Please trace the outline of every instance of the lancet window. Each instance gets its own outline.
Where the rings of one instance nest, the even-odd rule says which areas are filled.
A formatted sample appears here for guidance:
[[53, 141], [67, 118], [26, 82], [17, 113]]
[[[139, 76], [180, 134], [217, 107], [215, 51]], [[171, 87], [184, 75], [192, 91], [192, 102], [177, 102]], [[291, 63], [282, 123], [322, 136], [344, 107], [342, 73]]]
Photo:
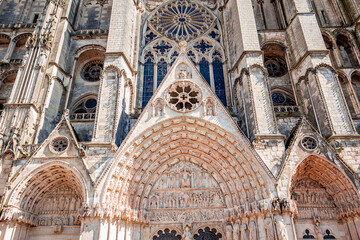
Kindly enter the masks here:
[[156, 89], [159, 86], [180, 53], [180, 45], [185, 52], [220, 99], [225, 106], [226, 104], [225, 75], [223, 65], [225, 58], [223, 48], [221, 45], [222, 40], [220, 26], [216, 16], [207, 8], [193, 1], [187, 0], [174, 0], [162, 5], [149, 16], [144, 31], [143, 47], [141, 60], [143, 73], [139, 80], [142, 81], [142, 107], [145, 107]]

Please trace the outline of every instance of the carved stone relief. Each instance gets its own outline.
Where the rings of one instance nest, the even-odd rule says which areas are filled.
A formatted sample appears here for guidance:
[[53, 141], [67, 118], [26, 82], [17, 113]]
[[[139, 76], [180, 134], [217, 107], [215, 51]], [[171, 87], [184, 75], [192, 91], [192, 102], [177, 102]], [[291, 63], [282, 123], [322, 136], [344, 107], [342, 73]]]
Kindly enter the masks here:
[[58, 188], [54, 191], [49, 194], [43, 199], [39, 203], [35, 210], [35, 213], [38, 213], [38, 226], [66, 225], [79, 225], [80, 223], [77, 217], [82, 201], [82, 197], [73, 189], [67, 186], [63, 186]]
[[148, 199], [148, 208], [150, 211], [150, 221], [159, 222], [210, 221], [216, 219], [224, 219], [225, 200], [222, 192], [216, 181], [213, 178], [206, 170], [192, 163], [183, 161], [178, 163], [162, 173], [153, 188]]
[[318, 183], [307, 177], [299, 181], [296, 182], [293, 188], [293, 197], [296, 202], [298, 210], [298, 219], [312, 219], [315, 215], [323, 219], [336, 219], [336, 208], [331, 198], [323, 186]]

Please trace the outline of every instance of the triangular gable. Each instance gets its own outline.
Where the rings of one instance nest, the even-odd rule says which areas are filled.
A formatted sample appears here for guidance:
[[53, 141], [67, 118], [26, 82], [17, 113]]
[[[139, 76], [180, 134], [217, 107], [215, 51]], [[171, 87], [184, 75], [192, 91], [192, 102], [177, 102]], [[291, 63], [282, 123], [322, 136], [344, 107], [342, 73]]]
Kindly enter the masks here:
[[[81, 161], [80, 166], [81, 164], [86, 172], [88, 168], [84, 158], [85, 156], [85, 151], [79, 144], [75, 134], [73, 130], [68, 116], [68, 112], [66, 112], [60, 121], [47, 138], [37, 149], [33, 154], [27, 161], [13, 176], [16, 177], [22, 169], [27, 168], [31, 162], [38, 160], [42, 161], [45, 160], [53, 161], [54, 160], [61, 160], [69, 162], [74, 161]], [[67, 141], [67, 147], [64, 147], [64, 151], [59, 151], [55, 148], [58, 146], [53, 146], [52, 142], [58, 140], [62, 139]]]
[[[146, 106], [135, 125], [128, 135], [126, 140], [127, 142], [131, 141], [138, 136], [139, 133], [161, 121], [174, 117], [190, 115], [190, 116], [200, 118], [215, 124], [228, 131], [234, 133], [239, 131], [237, 126], [217, 96], [211, 89], [209, 85], [188, 57], [182, 52], [174, 63]], [[167, 103], [173, 99], [169, 96], [169, 88], [178, 83], [187, 86], [187, 83], [192, 83], [194, 91], [199, 91], [201, 96], [197, 105], [194, 109], [182, 111], [177, 111], [173, 104]], [[238, 134], [239, 140], [243, 140], [247, 138], [242, 134]]]
[[[274, 177], [270, 171], [254, 149], [247, 138], [238, 127], [219, 99], [212, 90], [201, 74], [195, 67], [189, 58], [183, 53], [181, 53], [150, 100], [141, 114], [138, 120], [120, 146], [115, 154], [114, 159], [108, 162], [104, 172], [98, 179], [96, 185], [100, 183], [103, 178], [112, 167], [117, 164], [117, 160], [122, 156], [136, 139], [147, 130], [159, 123], [170, 119], [189, 116], [189, 117], [202, 119], [215, 125], [233, 134], [242, 145], [248, 147], [261, 166], [265, 169], [269, 176]], [[169, 104], [169, 90], [173, 90], [174, 84], [187, 85], [189, 82], [192, 90], [201, 91], [201, 96], [198, 104], [192, 109], [183, 111], [179, 111]]]
[[[301, 161], [311, 155], [316, 155], [328, 159], [332, 161], [336, 161], [336, 152], [333, 148], [313, 127], [307, 120], [303, 117], [295, 128], [295, 130], [290, 137], [288, 145], [286, 149], [286, 156], [281, 169], [279, 172], [278, 177], [280, 177], [286, 165], [291, 163], [293, 165], [297, 165]], [[307, 148], [305, 144], [302, 142], [304, 138], [309, 138], [309, 137], [315, 140], [316, 144], [316, 148], [312, 149]]]
[[[69, 119], [68, 114], [64, 114], [64, 115], [60, 121], [47, 138], [40, 146], [31, 158], [44, 158], [42, 157], [51, 158], [61, 158], [82, 157], [86, 154], [84, 150], [79, 144], [76, 135], [72, 127]], [[61, 139], [63, 139], [65, 143], [61, 144]], [[59, 150], [60, 148], [65, 150]]]

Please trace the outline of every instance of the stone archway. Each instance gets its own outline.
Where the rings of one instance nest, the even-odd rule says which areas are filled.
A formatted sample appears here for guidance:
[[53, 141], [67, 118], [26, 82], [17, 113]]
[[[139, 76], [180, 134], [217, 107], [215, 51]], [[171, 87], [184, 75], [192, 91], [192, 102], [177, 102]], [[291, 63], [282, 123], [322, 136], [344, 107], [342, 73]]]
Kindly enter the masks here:
[[335, 164], [325, 159], [315, 156], [310, 156], [301, 162], [296, 169], [296, 171], [292, 178], [290, 192], [291, 190], [291, 198], [295, 201], [297, 208], [297, 214], [294, 220], [298, 235], [297, 237], [301, 238], [312, 235], [318, 239], [322, 239], [327, 235], [336, 236], [336, 239], [348, 239], [344, 236], [350, 236], [354, 239], [359, 239], [358, 233], [360, 225], [353, 216], [358, 216], [359, 196], [352, 182]]
[[[255, 210], [259, 202], [265, 199], [270, 199], [271, 193], [275, 190], [271, 179], [245, 141], [240, 140], [217, 126], [199, 119], [188, 117], [179, 117], [162, 122], [145, 131], [124, 148], [126, 152], [121, 153], [122, 157], [113, 165], [104, 189], [102, 202], [106, 212], [123, 219], [130, 219], [135, 222], [148, 223], [151, 229], [142, 232], [151, 232], [164, 226], [183, 229], [185, 224], [191, 224], [192, 229], [208, 224], [220, 228], [224, 232], [224, 223], [240, 214], [244, 214], [251, 209]], [[145, 234], [141, 239], [147, 239], [151, 237]], [[237, 207], [241, 210], [233, 210]]]
[[20, 226], [13, 229], [8, 230], [13, 232], [14, 239], [64, 239], [64, 234], [69, 239], [78, 239], [80, 235], [80, 221], [78, 217], [78, 211], [86, 198], [86, 191], [84, 182], [80, 174], [65, 163], [59, 162], [58, 163], [46, 164], [32, 172], [18, 184], [11, 195], [6, 205], [2, 214], [2, 220], [15, 222]]

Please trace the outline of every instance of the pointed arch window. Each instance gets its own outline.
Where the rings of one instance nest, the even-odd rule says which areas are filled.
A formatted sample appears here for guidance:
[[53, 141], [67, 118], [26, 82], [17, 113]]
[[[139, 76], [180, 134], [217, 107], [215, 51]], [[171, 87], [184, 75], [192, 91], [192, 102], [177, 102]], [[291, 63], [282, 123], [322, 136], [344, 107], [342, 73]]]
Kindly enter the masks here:
[[203, 59], [199, 62], [200, 72], [208, 83], [210, 85], [211, 83], [210, 78], [210, 74], [209, 63], [205, 58], [201, 58]]
[[145, 57], [146, 60], [144, 66], [143, 88], [142, 101], [142, 105], [144, 108], [150, 99], [153, 93], [154, 75], [154, 69], [153, 54], [152, 56], [151, 52], [148, 52]]
[[223, 64], [221, 60], [217, 57], [216, 57], [213, 62], [213, 70], [214, 80], [215, 92], [223, 104], [224, 105], [226, 106], [226, 96], [225, 85], [223, 69]]
[[159, 86], [166, 75], [167, 73], [167, 63], [164, 59], [163, 57], [158, 63], [157, 66], [157, 86]]

